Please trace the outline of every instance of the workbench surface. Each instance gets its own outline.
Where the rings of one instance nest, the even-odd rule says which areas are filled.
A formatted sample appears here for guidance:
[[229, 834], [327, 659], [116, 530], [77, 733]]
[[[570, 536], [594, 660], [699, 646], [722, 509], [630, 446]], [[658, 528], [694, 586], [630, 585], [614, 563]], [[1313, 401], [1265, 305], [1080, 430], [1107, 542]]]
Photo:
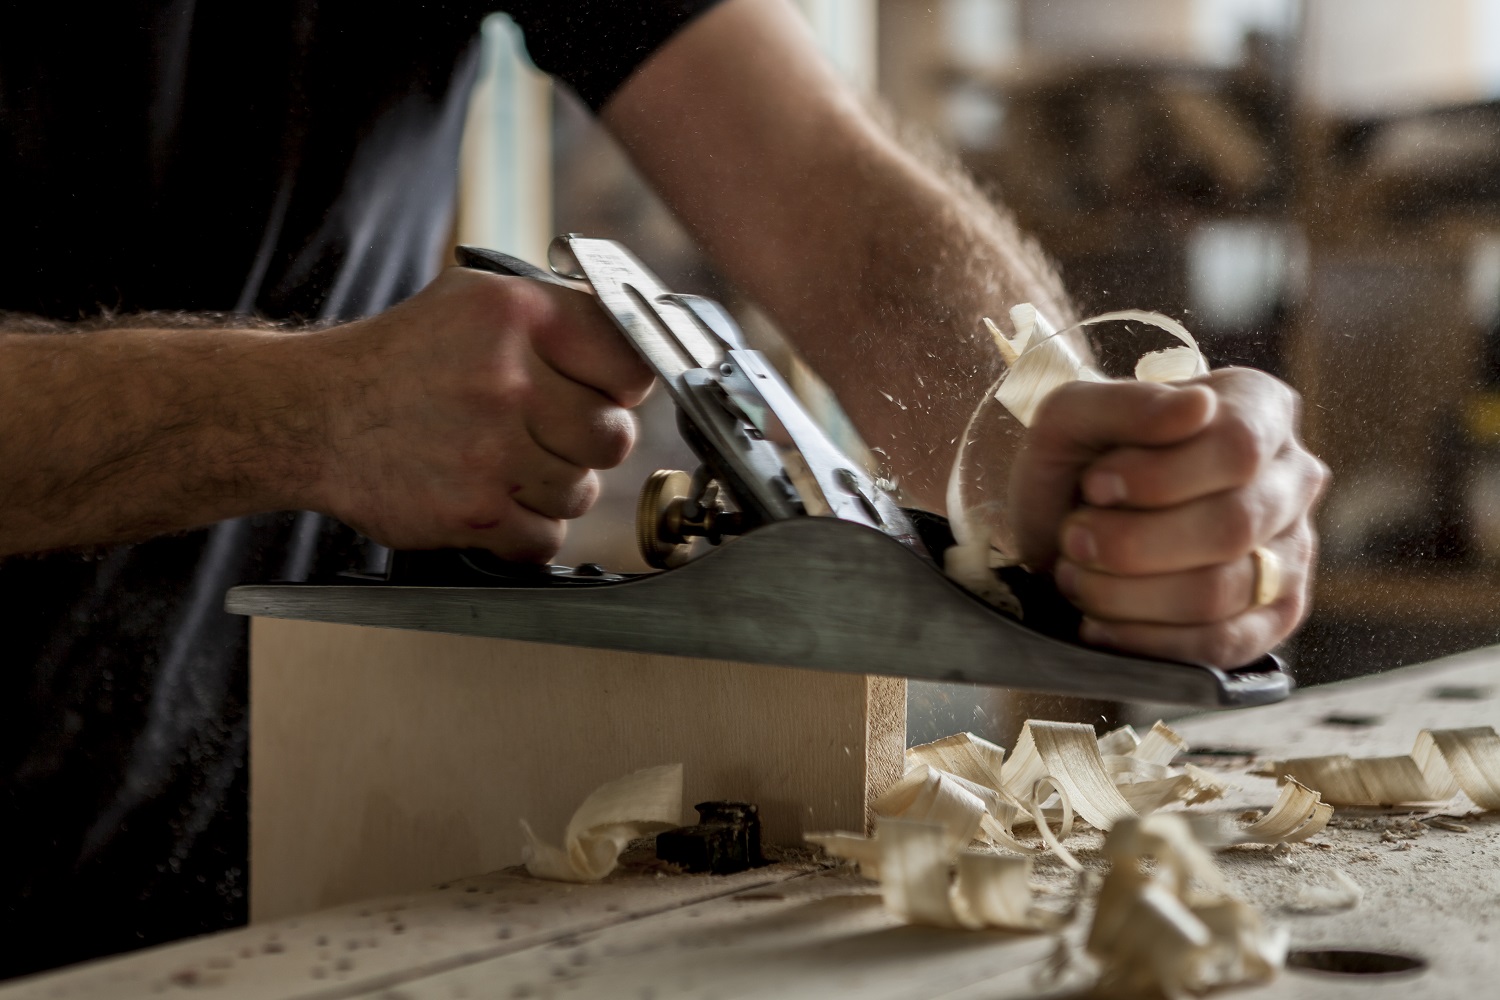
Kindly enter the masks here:
[[[332, 909], [47, 974], [0, 987], [0, 1000], [193, 995], [225, 1000], [508, 997], [706, 998], [799, 996], [968, 1000], [1071, 995], [1087, 980], [1082, 966], [1059, 962], [1058, 938], [900, 926], [882, 910], [877, 887], [844, 869], [830, 870], [807, 855], [730, 877], [668, 875], [642, 860], [595, 886], [539, 882], [514, 869], [458, 881], [427, 892]], [[1239, 847], [1220, 856], [1237, 891], [1291, 931], [1293, 949], [1350, 948], [1411, 955], [1429, 962], [1424, 971], [1394, 975], [1338, 975], [1290, 970], [1269, 986], [1230, 993], [1234, 997], [1489, 997], [1500, 991], [1500, 814], [1470, 816], [1461, 798], [1436, 825], [1415, 823], [1408, 814], [1340, 809], [1330, 830], [1291, 852]], [[1199, 717], [1175, 725], [1197, 750], [1219, 751], [1191, 759], [1231, 773], [1240, 787], [1223, 807], [1235, 812], [1269, 805], [1276, 796], [1272, 781], [1240, 774], [1249, 763], [1237, 750], [1268, 758], [1344, 752], [1360, 755], [1406, 753], [1421, 728], [1500, 724], [1500, 647], [1359, 681], [1301, 692], [1281, 705]], [[1327, 884], [1332, 870], [1341, 869], [1365, 890], [1363, 901], [1351, 911], [1322, 915], [1293, 914], [1287, 907], [1302, 883]], [[1069, 883], [1059, 865], [1039, 861], [1036, 879], [1063, 899]], [[1097, 863], [1097, 852], [1086, 838], [1076, 850], [1085, 864]]]

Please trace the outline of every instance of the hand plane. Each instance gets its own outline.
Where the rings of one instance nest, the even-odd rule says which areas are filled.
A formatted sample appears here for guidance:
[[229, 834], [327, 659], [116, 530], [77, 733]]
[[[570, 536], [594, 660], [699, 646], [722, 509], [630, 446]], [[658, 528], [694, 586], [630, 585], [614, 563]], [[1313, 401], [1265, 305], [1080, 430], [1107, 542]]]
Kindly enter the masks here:
[[843, 452], [813, 420], [767, 356], [749, 347], [730, 313], [711, 299], [671, 291], [619, 242], [568, 235], [553, 241], [547, 271], [495, 251], [461, 246], [457, 255], [462, 266], [572, 286], [585, 281], [604, 310], [652, 368], [676, 406], [680, 431], [702, 464], [696, 471], [662, 470], [651, 476], [642, 492], [636, 523], [638, 546], [655, 573], [617, 573], [589, 563], [578, 567], [517, 565], [482, 551], [395, 552], [385, 578], [238, 586], [229, 591], [225, 605], [232, 613], [431, 631], [942, 681], [968, 682], [1099, 699], [1168, 702], [1205, 706], [1246, 706], [1277, 701], [1289, 694], [1292, 680], [1273, 655], [1235, 671], [1149, 659], [1083, 646], [1078, 640], [1079, 614], [1058, 594], [1049, 577], [1016, 567], [998, 570], [1022, 606], [1022, 620], [1004, 614], [948, 579], [940, 567], [952, 536], [943, 517], [901, 507], [883, 483]]

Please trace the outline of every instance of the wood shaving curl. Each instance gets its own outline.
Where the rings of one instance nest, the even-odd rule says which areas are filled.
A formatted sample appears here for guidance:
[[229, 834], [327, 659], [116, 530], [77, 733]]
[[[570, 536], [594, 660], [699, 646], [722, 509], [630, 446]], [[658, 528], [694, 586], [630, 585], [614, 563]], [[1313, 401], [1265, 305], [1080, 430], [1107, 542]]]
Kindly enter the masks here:
[[1268, 772], [1282, 781], [1296, 781], [1321, 793], [1326, 801], [1335, 805], [1374, 806], [1449, 801], [1461, 790], [1482, 810], [1500, 810], [1500, 736], [1493, 727], [1420, 731], [1411, 754], [1398, 757], [1352, 758], [1345, 754], [1283, 760], [1270, 763]]
[[1196, 996], [1220, 987], [1264, 982], [1274, 977], [1285, 961], [1288, 937], [1285, 930], [1268, 926], [1253, 907], [1232, 897], [1207, 848], [1197, 839], [1187, 819], [1178, 813], [1122, 821], [1108, 835], [1104, 847], [1112, 866], [1100, 890], [1085, 949], [1099, 965], [1098, 996]]
[[541, 840], [523, 818], [520, 822], [527, 843], [523, 850], [523, 861], [529, 873], [538, 878], [569, 882], [596, 882], [613, 871], [622, 852], [633, 839], [679, 826], [682, 811], [683, 765], [678, 763], [639, 770], [598, 787], [582, 802], [569, 821], [560, 847]]

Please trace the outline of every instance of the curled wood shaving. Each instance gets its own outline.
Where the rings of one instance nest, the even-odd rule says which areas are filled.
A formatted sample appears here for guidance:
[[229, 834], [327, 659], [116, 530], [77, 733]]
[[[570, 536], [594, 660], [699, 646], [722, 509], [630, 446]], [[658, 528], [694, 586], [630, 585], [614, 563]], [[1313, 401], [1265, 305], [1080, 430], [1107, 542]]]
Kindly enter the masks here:
[[926, 764], [967, 780], [997, 790], [1000, 786], [1000, 777], [1005, 755], [1004, 749], [971, 733], [964, 732], [908, 749], [905, 756], [906, 766], [910, 769], [920, 764]]
[[1448, 801], [1461, 790], [1482, 810], [1500, 810], [1500, 737], [1492, 726], [1461, 729], [1420, 731], [1411, 755], [1399, 757], [1353, 758], [1343, 754], [1275, 761], [1268, 770], [1281, 781], [1291, 780], [1316, 790], [1332, 805], [1373, 806]]
[[1218, 776], [1188, 763], [1181, 774], [1150, 780], [1131, 781], [1117, 784], [1118, 791], [1137, 814], [1147, 815], [1175, 802], [1190, 806], [1205, 803], [1221, 798], [1229, 788]]
[[1016, 334], [1008, 340], [996, 325], [987, 318], [983, 321], [1007, 360], [1008, 370], [991, 394], [1025, 426], [1030, 426], [1045, 396], [1058, 387], [1072, 381], [1106, 381], [1105, 376], [1094, 367], [1090, 359], [1080, 355], [1068, 338], [1059, 336], [1056, 328], [1029, 303], [1021, 303], [1009, 312]]
[[1101, 754], [1122, 756], [1131, 754], [1139, 745], [1141, 741], [1133, 727], [1127, 725], [1101, 736], [1098, 741]]
[[[1081, 866], [1061, 842], [1072, 833], [1072, 808], [1066, 794], [1044, 775], [1033, 777], [1031, 785], [1018, 790], [1003, 783], [1004, 749], [966, 732], [907, 750], [905, 776], [870, 805], [876, 816], [931, 822], [942, 826], [958, 847], [976, 839], [1026, 856], [1051, 850], [1068, 866], [1080, 871]], [[1022, 842], [1013, 830], [1020, 820], [1035, 822], [1044, 847], [1031, 847]], [[1051, 830], [1040, 802], [1055, 795], [1059, 799], [1060, 820], [1056, 831]]]
[[[1194, 805], [1212, 801], [1223, 796], [1229, 787], [1222, 779], [1190, 763], [1179, 773], [1173, 773], [1169, 766], [1176, 756], [1187, 749], [1186, 741], [1159, 720], [1144, 738], [1138, 738], [1129, 726], [1100, 738], [1106, 767], [1111, 773], [1122, 796], [1137, 814], [1144, 815], [1174, 803]], [[1136, 744], [1125, 754], [1112, 754], [1105, 750], [1106, 746], [1123, 746], [1130, 742]]]
[[1271, 810], [1263, 817], [1240, 831], [1241, 842], [1255, 842], [1269, 844], [1292, 843], [1304, 841], [1324, 830], [1333, 816], [1333, 806], [1321, 800], [1320, 794], [1294, 780], [1289, 780]]
[[[1129, 726], [1097, 738], [1089, 725], [1027, 720], [1010, 759], [1001, 747], [965, 732], [907, 750], [905, 775], [870, 805], [878, 817], [932, 823], [944, 829], [954, 851], [974, 841], [1028, 856], [1051, 851], [1067, 866], [1079, 872], [1083, 867], [1063, 843], [1073, 832], [1074, 813], [1094, 827], [1106, 830], [1119, 820], [1147, 814], [1172, 803], [1197, 804], [1221, 797], [1227, 786], [1213, 774], [1191, 765], [1177, 772], [1169, 765], [1187, 743], [1160, 721], [1142, 740]], [[1026, 844], [1016, 828], [1034, 825], [1041, 846]]]
[[[1042, 778], [1033, 786], [1026, 801], [1018, 803], [1019, 809], [1008, 810], [1003, 816], [988, 815], [982, 819], [982, 827], [990, 843], [1026, 856], [1041, 854], [1049, 851], [1073, 871], [1082, 872], [1083, 866], [1061, 842], [1072, 835], [1074, 818], [1071, 804], [1066, 794], [1047, 778]], [[1023, 843], [1013, 829], [1013, 825], [1023, 820], [1033, 823], [1043, 843], [1042, 847], [1032, 847]], [[1060, 806], [1054, 810], [1058, 817], [1058, 827], [1056, 831], [1052, 829], [1042, 803], [1055, 795]]]
[[[1122, 821], [1107, 836], [1104, 848], [1111, 870], [1103, 880], [1081, 879], [1083, 893], [1098, 885], [1094, 916], [1084, 946], [1099, 968], [1095, 995], [1142, 997], [1200, 995], [1218, 987], [1269, 981], [1284, 964], [1288, 937], [1284, 930], [1267, 926], [1254, 908], [1232, 896], [1207, 847], [1196, 837], [1192, 825], [1182, 815], [1162, 814]], [[1034, 908], [1029, 859], [954, 849], [951, 838], [942, 825], [884, 818], [871, 839], [851, 834], [809, 835], [835, 857], [856, 860], [867, 875], [877, 872], [886, 911], [904, 922], [953, 929], [1056, 930], [1071, 917]], [[1312, 894], [1323, 905], [1346, 905], [1352, 881], [1335, 872], [1339, 887], [1326, 898]]]
[[[1198, 840], [1185, 817], [1175, 814], [1161, 814], [1122, 821], [1107, 836], [1104, 849], [1112, 866], [1101, 887], [1085, 949], [1099, 964], [1098, 994], [1116, 996], [1197, 996], [1217, 987], [1268, 981], [1284, 964], [1288, 938], [1285, 931], [1266, 926], [1255, 909], [1231, 896], [1207, 848]], [[1156, 862], [1148, 870], [1147, 858]]]
[[1187, 742], [1180, 736], [1161, 721], [1157, 721], [1152, 728], [1133, 750], [1130, 755], [1138, 759], [1164, 765], [1169, 764], [1181, 753], [1188, 749]]
[[1048, 779], [1069, 799], [1080, 817], [1098, 829], [1108, 830], [1119, 820], [1136, 816], [1135, 812], [1116, 788], [1105, 767], [1093, 729], [1087, 724], [1029, 720], [1024, 725], [1015, 750], [1002, 769], [1002, 786], [1014, 796], [1026, 800], [1038, 780]]
[[598, 881], [614, 870], [620, 853], [633, 839], [679, 826], [682, 809], [683, 768], [681, 763], [642, 769], [598, 787], [582, 802], [569, 821], [560, 848], [539, 839], [524, 818], [520, 823], [527, 843], [523, 849], [523, 861], [529, 873], [535, 877], [566, 882]]
[[1305, 841], [1321, 832], [1329, 825], [1334, 813], [1334, 806], [1322, 801], [1319, 793], [1295, 781], [1288, 781], [1283, 788], [1276, 803], [1263, 815], [1253, 811], [1240, 816], [1241, 824], [1232, 827], [1216, 818], [1202, 817], [1198, 821], [1200, 836], [1215, 847], [1226, 847], [1245, 844], [1261, 844], [1281, 847]]
[[[1046, 845], [1078, 872], [1083, 868], [1061, 843], [1072, 831], [1072, 811], [1107, 832], [1104, 850], [1111, 872], [1101, 883], [1081, 873], [1079, 899], [1098, 890], [1086, 949], [1099, 968], [1098, 996], [1194, 996], [1222, 986], [1264, 982], [1284, 964], [1288, 936], [1231, 895], [1209, 849], [1235, 843], [1289, 843], [1308, 838], [1325, 827], [1333, 811], [1313, 790], [1289, 781], [1272, 810], [1228, 834], [1202, 817], [1176, 813], [1137, 814], [1165, 800], [1188, 801], [1221, 793], [1216, 777], [1190, 765], [1174, 774], [1171, 762], [1186, 748], [1183, 739], [1160, 722], [1144, 739], [1127, 727], [1096, 739], [1087, 725], [1028, 720], [1013, 753], [966, 733], [908, 750], [906, 775], [873, 805], [879, 818], [873, 838], [842, 832], [807, 836], [833, 856], [856, 861], [864, 874], [879, 881], [886, 910], [904, 922], [956, 929], [1050, 930], [1070, 918], [1034, 908], [1029, 855], [1040, 850], [1018, 842], [1012, 826], [1030, 820]], [[1300, 905], [1326, 907], [1357, 905], [1357, 887], [1335, 872], [1335, 887], [1308, 887]], [[1016, 857], [969, 847], [976, 839], [1024, 856]], [[1172, 783], [1197, 792], [1163, 794]]]
[[1033, 908], [1030, 884], [1030, 859], [956, 849], [948, 830], [942, 824], [886, 818], [878, 822], [873, 839], [845, 833], [807, 835], [832, 856], [858, 861], [862, 873], [879, 881], [886, 910], [906, 923], [967, 930], [987, 928], [1027, 931], [1054, 928], [1060, 917]]
[[881, 796], [871, 803], [871, 809], [877, 816], [896, 817], [932, 824], [944, 830], [954, 850], [966, 846], [979, 834], [983, 817], [993, 809], [999, 808], [999, 796], [992, 790], [924, 764], [909, 771]]
[[979, 419], [992, 398], [1001, 403], [1023, 426], [1029, 427], [1046, 396], [1058, 387], [1073, 381], [1109, 381], [1066, 335], [1082, 328], [1114, 321], [1138, 321], [1164, 330], [1181, 340], [1182, 346], [1145, 355], [1136, 363], [1135, 374], [1137, 380], [1167, 382], [1208, 374], [1208, 367], [1192, 335], [1179, 323], [1159, 313], [1137, 310], [1115, 311], [1095, 316], [1059, 331], [1028, 302], [1013, 307], [1009, 315], [1016, 333], [1008, 337], [990, 318], [982, 320], [1005, 363], [1005, 370], [980, 400], [963, 430], [949, 475], [945, 503], [955, 543], [944, 555], [944, 569], [949, 577], [985, 601], [1020, 618], [1023, 610], [1008, 586], [993, 573], [995, 566], [1015, 563], [1014, 552], [995, 552], [984, 515], [996, 502], [970, 507], [963, 500], [963, 480], [967, 448]]

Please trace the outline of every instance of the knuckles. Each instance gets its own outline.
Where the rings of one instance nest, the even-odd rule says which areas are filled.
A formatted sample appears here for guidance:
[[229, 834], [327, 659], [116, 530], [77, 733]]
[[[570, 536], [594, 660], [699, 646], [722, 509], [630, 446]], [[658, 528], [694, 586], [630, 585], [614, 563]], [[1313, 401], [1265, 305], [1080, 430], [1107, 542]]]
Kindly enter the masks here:
[[612, 409], [605, 412], [595, 426], [594, 437], [598, 452], [594, 469], [612, 469], [623, 463], [633, 449], [636, 437], [636, 424], [625, 409]]
[[476, 272], [459, 268], [452, 270], [464, 276], [456, 291], [464, 316], [480, 328], [526, 331], [542, 326], [549, 321], [552, 311], [551, 301], [540, 284], [527, 279]]
[[1272, 456], [1268, 454], [1264, 439], [1248, 419], [1236, 412], [1225, 415], [1214, 430], [1215, 448], [1233, 480], [1241, 485], [1249, 484], [1258, 476], [1266, 463]]
[[601, 489], [598, 477], [590, 470], [584, 472], [576, 481], [559, 489], [555, 506], [542, 513], [564, 520], [570, 520], [580, 517], [589, 511], [598, 499]]

